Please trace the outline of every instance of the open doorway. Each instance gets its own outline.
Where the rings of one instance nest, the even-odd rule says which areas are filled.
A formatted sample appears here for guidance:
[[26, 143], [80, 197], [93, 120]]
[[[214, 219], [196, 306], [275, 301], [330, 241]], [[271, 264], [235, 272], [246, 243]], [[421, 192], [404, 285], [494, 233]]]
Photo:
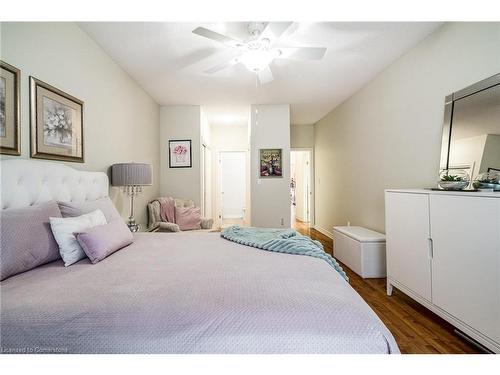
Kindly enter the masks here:
[[244, 225], [246, 206], [246, 160], [247, 158], [246, 151], [219, 151], [219, 171], [220, 203], [220, 208], [221, 226], [224, 227], [231, 225]]
[[311, 225], [313, 212], [312, 187], [312, 150], [308, 149], [292, 149], [290, 158], [291, 164], [291, 178], [290, 185], [291, 207], [291, 213], [292, 227], [299, 229], [309, 229]]
[[202, 141], [203, 145], [201, 165], [203, 169], [201, 176], [203, 184], [202, 197], [205, 203], [205, 216], [214, 219], [214, 228], [220, 228], [232, 225], [250, 225], [250, 171], [249, 125], [250, 107], [246, 106], [203, 106], [201, 119], [202, 127]]

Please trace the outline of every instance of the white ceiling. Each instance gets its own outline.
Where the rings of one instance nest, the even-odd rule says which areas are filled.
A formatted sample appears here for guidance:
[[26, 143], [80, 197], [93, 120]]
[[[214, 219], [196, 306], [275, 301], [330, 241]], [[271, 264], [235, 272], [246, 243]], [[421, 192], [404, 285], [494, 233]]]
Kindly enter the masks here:
[[275, 80], [265, 85], [258, 84], [255, 75], [239, 64], [210, 76], [202, 71], [235, 57], [236, 50], [191, 33], [199, 25], [237, 38], [248, 39], [247, 23], [136, 23], [97, 22], [78, 24], [161, 105], [187, 104], [208, 105], [218, 107], [242, 106], [252, 104], [291, 104], [291, 123], [296, 124], [311, 124], [317, 121], [368, 82], [378, 73], [440, 26], [440, 23], [418, 22], [396, 23], [298, 23], [295, 32], [281, 36], [279, 43], [294, 46], [328, 47], [325, 57], [319, 61], [275, 60], [271, 65]]

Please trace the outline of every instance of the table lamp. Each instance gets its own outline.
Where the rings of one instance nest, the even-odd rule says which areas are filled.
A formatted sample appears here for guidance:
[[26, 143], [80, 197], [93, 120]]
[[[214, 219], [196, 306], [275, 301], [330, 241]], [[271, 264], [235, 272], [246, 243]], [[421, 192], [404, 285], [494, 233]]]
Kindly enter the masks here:
[[129, 195], [131, 200], [130, 215], [127, 224], [131, 232], [137, 232], [139, 229], [139, 225], [135, 223], [134, 212], [134, 198], [142, 192], [142, 186], [148, 185], [152, 185], [152, 172], [150, 164], [140, 163], [120, 163], [116, 164], [113, 164], [111, 168], [111, 182], [112, 186], [118, 186], [123, 187], [123, 192]]

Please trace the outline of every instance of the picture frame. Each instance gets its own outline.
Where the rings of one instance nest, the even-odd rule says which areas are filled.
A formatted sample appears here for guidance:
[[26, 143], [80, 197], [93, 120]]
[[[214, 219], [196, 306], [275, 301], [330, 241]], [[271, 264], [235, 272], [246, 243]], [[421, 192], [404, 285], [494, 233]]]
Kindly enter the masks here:
[[83, 119], [84, 107], [84, 102], [30, 75], [30, 145], [31, 157], [35, 158], [84, 163], [84, 123]]
[[274, 148], [272, 149], [259, 149], [259, 178], [283, 178], [283, 169], [282, 148]]
[[192, 153], [191, 140], [169, 140], [169, 168], [192, 168]]
[[1, 60], [0, 61], [0, 153], [10, 155], [19, 156], [21, 152], [20, 99], [20, 79], [21, 71], [17, 68]]

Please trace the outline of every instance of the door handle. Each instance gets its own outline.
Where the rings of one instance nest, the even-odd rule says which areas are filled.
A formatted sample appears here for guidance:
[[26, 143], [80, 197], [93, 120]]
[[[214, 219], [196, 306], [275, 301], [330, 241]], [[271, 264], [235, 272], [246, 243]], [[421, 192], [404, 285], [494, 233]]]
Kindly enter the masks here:
[[428, 238], [428, 257], [429, 259], [433, 259], [433, 242], [432, 238]]

